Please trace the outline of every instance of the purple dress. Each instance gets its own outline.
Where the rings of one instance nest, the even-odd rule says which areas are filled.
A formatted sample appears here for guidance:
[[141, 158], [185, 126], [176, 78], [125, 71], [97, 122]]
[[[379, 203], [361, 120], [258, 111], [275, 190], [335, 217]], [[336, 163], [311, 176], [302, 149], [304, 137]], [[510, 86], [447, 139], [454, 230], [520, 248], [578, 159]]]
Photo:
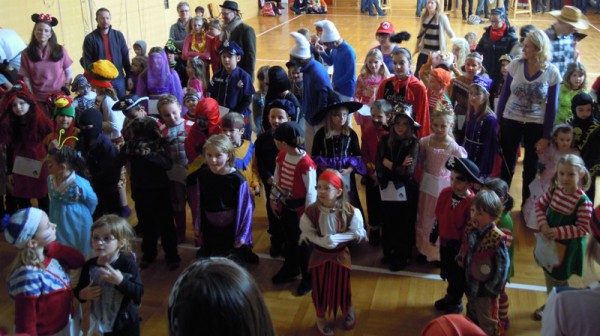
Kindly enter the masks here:
[[[150, 54], [148, 60], [148, 67], [138, 78], [136, 85], [136, 94], [141, 97], [148, 96], [151, 100], [158, 99], [158, 96], [164, 94], [170, 94], [176, 97], [182, 107], [183, 105], [183, 93], [179, 76], [175, 70], [170, 69], [166, 55], [163, 50], [161, 54], [156, 53]], [[154, 114], [151, 110], [147, 109], [150, 114]]]
[[435, 148], [429, 145], [432, 135], [420, 139], [419, 144], [419, 156], [417, 162], [422, 171], [422, 177], [420, 183], [417, 217], [416, 222], [416, 245], [419, 252], [427, 257], [427, 261], [440, 261], [439, 249], [439, 245], [432, 245], [429, 241], [429, 236], [435, 223], [435, 209], [439, 193], [444, 188], [450, 185], [450, 171], [445, 168], [446, 161], [452, 156], [463, 158], [467, 156], [465, 149], [453, 141], [444, 149]]
[[498, 123], [494, 112], [488, 109], [482, 117], [476, 116], [471, 112], [465, 124], [465, 136], [463, 146], [468, 154], [468, 158], [476, 164], [480, 171], [480, 177], [484, 179], [492, 175], [494, 164], [498, 151]]

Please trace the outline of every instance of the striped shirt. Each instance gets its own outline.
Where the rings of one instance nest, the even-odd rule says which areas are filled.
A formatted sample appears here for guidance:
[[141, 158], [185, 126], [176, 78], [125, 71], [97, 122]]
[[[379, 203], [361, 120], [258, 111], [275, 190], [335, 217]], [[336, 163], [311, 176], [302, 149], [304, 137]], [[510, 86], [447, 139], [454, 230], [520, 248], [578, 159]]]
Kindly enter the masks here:
[[[556, 212], [567, 215], [577, 212], [577, 218], [574, 224], [569, 224], [556, 227], [557, 233], [557, 240], [561, 240], [577, 238], [586, 236], [589, 232], [589, 227], [592, 214], [592, 203], [585, 195], [584, 191], [580, 189], [573, 193], [568, 194], [564, 193], [562, 187], [558, 187], [553, 190], [550, 189], [541, 197], [536, 201], [536, 215], [539, 229], [543, 225], [548, 225], [548, 221], [546, 215], [546, 210], [550, 207]], [[587, 198], [578, 206], [578, 202], [583, 197]]]
[[439, 35], [439, 24], [423, 23], [423, 28], [425, 31], [423, 48], [422, 52], [426, 52], [424, 53], [428, 55], [428, 51], [434, 52], [440, 50]]

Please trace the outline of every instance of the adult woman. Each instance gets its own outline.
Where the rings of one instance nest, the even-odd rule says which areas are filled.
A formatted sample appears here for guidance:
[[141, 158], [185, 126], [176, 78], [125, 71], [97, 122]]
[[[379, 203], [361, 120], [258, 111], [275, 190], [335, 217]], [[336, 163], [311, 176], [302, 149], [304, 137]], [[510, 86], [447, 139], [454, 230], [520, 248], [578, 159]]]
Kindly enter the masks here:
[[522, 200], [526, 200], [530, 194], [528, 186], [536, 176], [538, 158], [536, 153], [542, 154], [548, 145], [557, 111], [559, 86], [561, 79], [559, 71], [550, 61], [552, 55], [550, 42], [547, 36], [543, 31], [537, 29], [530, 32], [524, 40], [522, 58], [511, 62], [507, 67], [508, 72], [497, 107], [497, 114], [500, 125], [500, 145], [502, 150], [504, 162], [502, 166], [501, 177], [510, 184], [514, 173], [519, 145], [523, 138], [525, 150], [523, 177]]
[[58, 44], [56, 35], [52, 27], [54, 27], [58, 24], [58, 20], [49, 14], [32, 14], [31, 19], [35, 23], [30, 42], [25, 50], [21, 55], [21, 67], [19, 72], [30, 89], [37, 102], [46, 102], [50, 93], [58, 91], [63, 87], [70, 87], [72, 76], [71, 66], [73, 62], [62, 45]]
[[252, 277], [245, 269], [229, 259], [221, 258], [211, 258], [197, 261], [186, 269], [179, 277], [174, 285], [169, 298], [168, 315], [170, 335], [177, 336], [183, 335], [264, 336], [271, 336], [275, 335], [270, 315], [259, 289]]
[[420, 23], [421, 27], [417, 39], [416, 50], [415, 54], [419, 52], [415, 73], [418, 74], [421, 66], [427, 62], [429, 54], [436, 51], [446, 51], [446, 35], [451, 38], [456, 37], [450, 26], [448, 18], [443, 12], [439, 0], [427, 0], [425, 9], [423, 12]]
[[[270, 103], [277, 99], [285, 99], [292, 102], [296, 109], [296, 114], [298, 121], [302, 116], [299, 115], [300, 105], [299, 101], [291, 91], [291, 84], [286, 71], [281, 66], [274, 66], [269, 69], [265, 80], [267, 87], [267, 93], [265, 99], [265, 107], [269, 107]], [[264, 111], [262, 115], [262, 127], [264, 131], [269, 130], [271, 127], [269, 120], [269, 111]]]
[[499, 78], [500, 67], [498, 61], [501, 56], [510, 52], [518, 42], [518, 37], [513, 27], [508, 24], [505, 13], [503, 8], [496, 8], [491, 11], [490, 20], [491, 25], [484, 32], [476, 47], [476, 51], [483, 55], [483, 65], [490, 77], [494, 79]]
[[[541, 334], [544, 335], [595, 335], [600, 327], [600, 321], [596, 316], [598, 309], [600, 309], [600, 282], [596, 281], [584, 289], [572, 290], [568, 287], [556, 288], [551, 292], [544, 307]], [[594, 268], [592, 261], [600, 265], [600, 223], [598, 219], [600, 216], [600, 208], [596, 208], [593, 214], [590, 224], [592, 235], [587, 245], [586, 254], [588, 258], [590, 268]]]

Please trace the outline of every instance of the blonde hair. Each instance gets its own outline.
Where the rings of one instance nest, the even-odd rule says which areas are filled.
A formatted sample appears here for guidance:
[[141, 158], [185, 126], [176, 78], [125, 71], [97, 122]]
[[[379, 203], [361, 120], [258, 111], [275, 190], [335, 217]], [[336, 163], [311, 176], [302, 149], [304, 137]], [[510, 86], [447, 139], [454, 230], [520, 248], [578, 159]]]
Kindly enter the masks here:
[[[339, 107], [336, 109], [331, 109], [327, 112], [327, 116], [325, 119], [325, 138], [331, 138], [333, 135], [333, 128], [334, 128], [333, 124], [331, 120], [333, 115], [333, 113], [337, 112], [343, 109], [347, 110], [347, 108], [343, 107]], [[346, 119], [346, 122], [342, 125], [342, 129], [341, 133], [345, 135], [349, 135], [351, 133], [350, 130], [350, 124], [351, 112], [350, 114], [348, 110], [348, 115]]]
[[229, 167], [233, 167], [235, 157], [234, 153], [235, 149], [230, 139], [226, 135], [222, 134], [215, 134], [208, 138], [203, 146], [203, 152], [205, 156], [207, 148], [212, 148], [216, 149], [219, 153], [223, 153], [228, 154], [229, 159], [228, 160]]
[[459, 69], [465, 64], [466, 58], [467, 56], [470, 52], [470, 47], [468, 41], [464, 38], [452, 38], [453, 47], [454, 46], [456, 46], [460, 48], [460, 52], [458, 56], [457, 54], [456, 64]]
[[181, 107], [179, 102], [177, 98], [174, 96], [170, 94], [164, 94], [159, 97], [157, 104], [157, 109], [160, 113], [162, 109], [162, 108], [168, 105], [174, 104], [180, 108]]
[[[436, 8], [434, 13], [433, 22], [439, 22], [439, 18], [442, 13], [443, 15], [443, 8], [441, 8], [440, 4], [440, 0], [431, 0], [436, 2]], [[421, 17], [420, 24], [422, 25], [427, 19], [428, 13], [429, 15], [428, 9], [426, 3], [421, 13]]]
[[192, 67], [193, 71], [193, 78], [198, 79], [202, 82], [202, 86], [203, 90], [207, 90], [204, 88], [208, 88], [208, 86], [206, 82], [206, 70], [204, 62], [200, 58], [196, 56], [197, 57], [188, 58], [187, 63], [188, 64]]
[[[438, 108], [441, 104], [438, 102], [435, 109], [431, 112], [431, 115], [430, 120], [432, 125], [433, 120], [439, 118], [446, 120], [449, 124], [454, 125], [455, 115], [454, 111], [450, 108]], [[453, 130], [452, 132], [453, 127], [449, 127], [448, 130], [448, 135], [452, 137], [453, 137]]]
[[552, 179], [552, 185], [558, 185], [558, 168], [561, 164], [570, 166], [576, 168], [580, 173], [584, 172], [584, 175], [579, 182], [580, 187], [583, 191], [588, 190], [592, 183], [591, 176], [585, 165], [584, 161], [580, 156], [572, 154], [566, 154], [560, 158], [556, 166], [557, 168], [555, 173]]
[[529, 32], [526, 36], [530, 41], [538, 50], [535, 56], [535, 60], [538, 65], [541, 69], [545, 69], [548, 66], [549, 62], [552, 58], [552, 46], [550, 41], [545, 32], [539, 29], [536, 29]]
[[91, 232], [101, 228], [107, 227], [116, 240], [122, 243], [124, 245], [118, 250], [122, 254], [131, 257], [134, 255], [133, 245], [132, 245], [135, 235], [134, 231], [130, 224], [122, 217], [112, 214], [108, 214], [102, 216], [93, 223], [91, 227]]
[[[569, 64], [564, 74], [562, 83], [567, 85], [571, 90], [584, 90], [587, 86], [587, 74], [585, 66], [582, 63], [578, 62], [574, 62]], [[571, 87], [570, 77], [577, 71], [582, 72], [584, 76], [584, 80], [581, 85], [580, 87], [576, 88]]]
[[207, 28], [207, 29], [214, 28], [220, 30], [222, 30], [222, 25], [221, 21], [217, 18], [211, 18], [209, 22]]
[[[387, 67], [384, 62], [382, 52], [376, 48], [372, 48], [367, 54], [365, 58], [364, 64], [361, 69], [360, 72], [361, 75], [365, 76], [380, 75], [384, 77], [384, 79], [389, 77], [390, 75], [389, 69]], [[367, 64], [368, 57], [372, 57], [380, 61], [382, 65], [380, 69], [378, 74], [371, 73]]]
[[[8, 274], [8, 278], [20, 267], [25, 265], [29, 266], [33, 266], [43, 270], [45, 270], [45, 266], [43, 260], [39, 260], [38, 255], [35, 248], [31, 248], [25, 245], [25, 247], [20, 249], [9, 267]], [[39, 227], [39, 223], [36, 229], [36, 234]]]
[[192, 34], [193, 30], [193, 23], [196, 22], [201, 22], [201, 24], [200, 33], [204, 32], [207, 30], [208, 26], [208, 20], [205, 18], [199, 16], [195, 16], [188, 20], [188, 21], [186, 25], [186, 33], [188, 34]]

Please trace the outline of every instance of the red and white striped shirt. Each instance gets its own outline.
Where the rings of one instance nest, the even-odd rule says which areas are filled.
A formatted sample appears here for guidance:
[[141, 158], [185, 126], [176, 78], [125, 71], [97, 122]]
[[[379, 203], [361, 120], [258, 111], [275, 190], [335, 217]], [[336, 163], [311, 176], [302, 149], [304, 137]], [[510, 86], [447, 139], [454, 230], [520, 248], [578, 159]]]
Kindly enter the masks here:
[[583, 197], [585, 197], [585, 193], [582, 189], [578, 189], [575, 193], [565, 194], [562, 187], [556, 187], [553, 193], [551, 188], [541, 197], [537, 200], [535, 205], [538, 224], [538, 228], [545, 224], [548, 225], [548, 221], [546, 215], [546, 211], [549, 205], [556, 212], [567, 215], [577, 212], [577, 218], [575, 223], [560, 226], [556, 227], [557, 231], [557, 240], [562, 240], [582, 237], [588, 235], [593, 208], [591, 201], [588, 198], [577, 207], [579, 200]]

